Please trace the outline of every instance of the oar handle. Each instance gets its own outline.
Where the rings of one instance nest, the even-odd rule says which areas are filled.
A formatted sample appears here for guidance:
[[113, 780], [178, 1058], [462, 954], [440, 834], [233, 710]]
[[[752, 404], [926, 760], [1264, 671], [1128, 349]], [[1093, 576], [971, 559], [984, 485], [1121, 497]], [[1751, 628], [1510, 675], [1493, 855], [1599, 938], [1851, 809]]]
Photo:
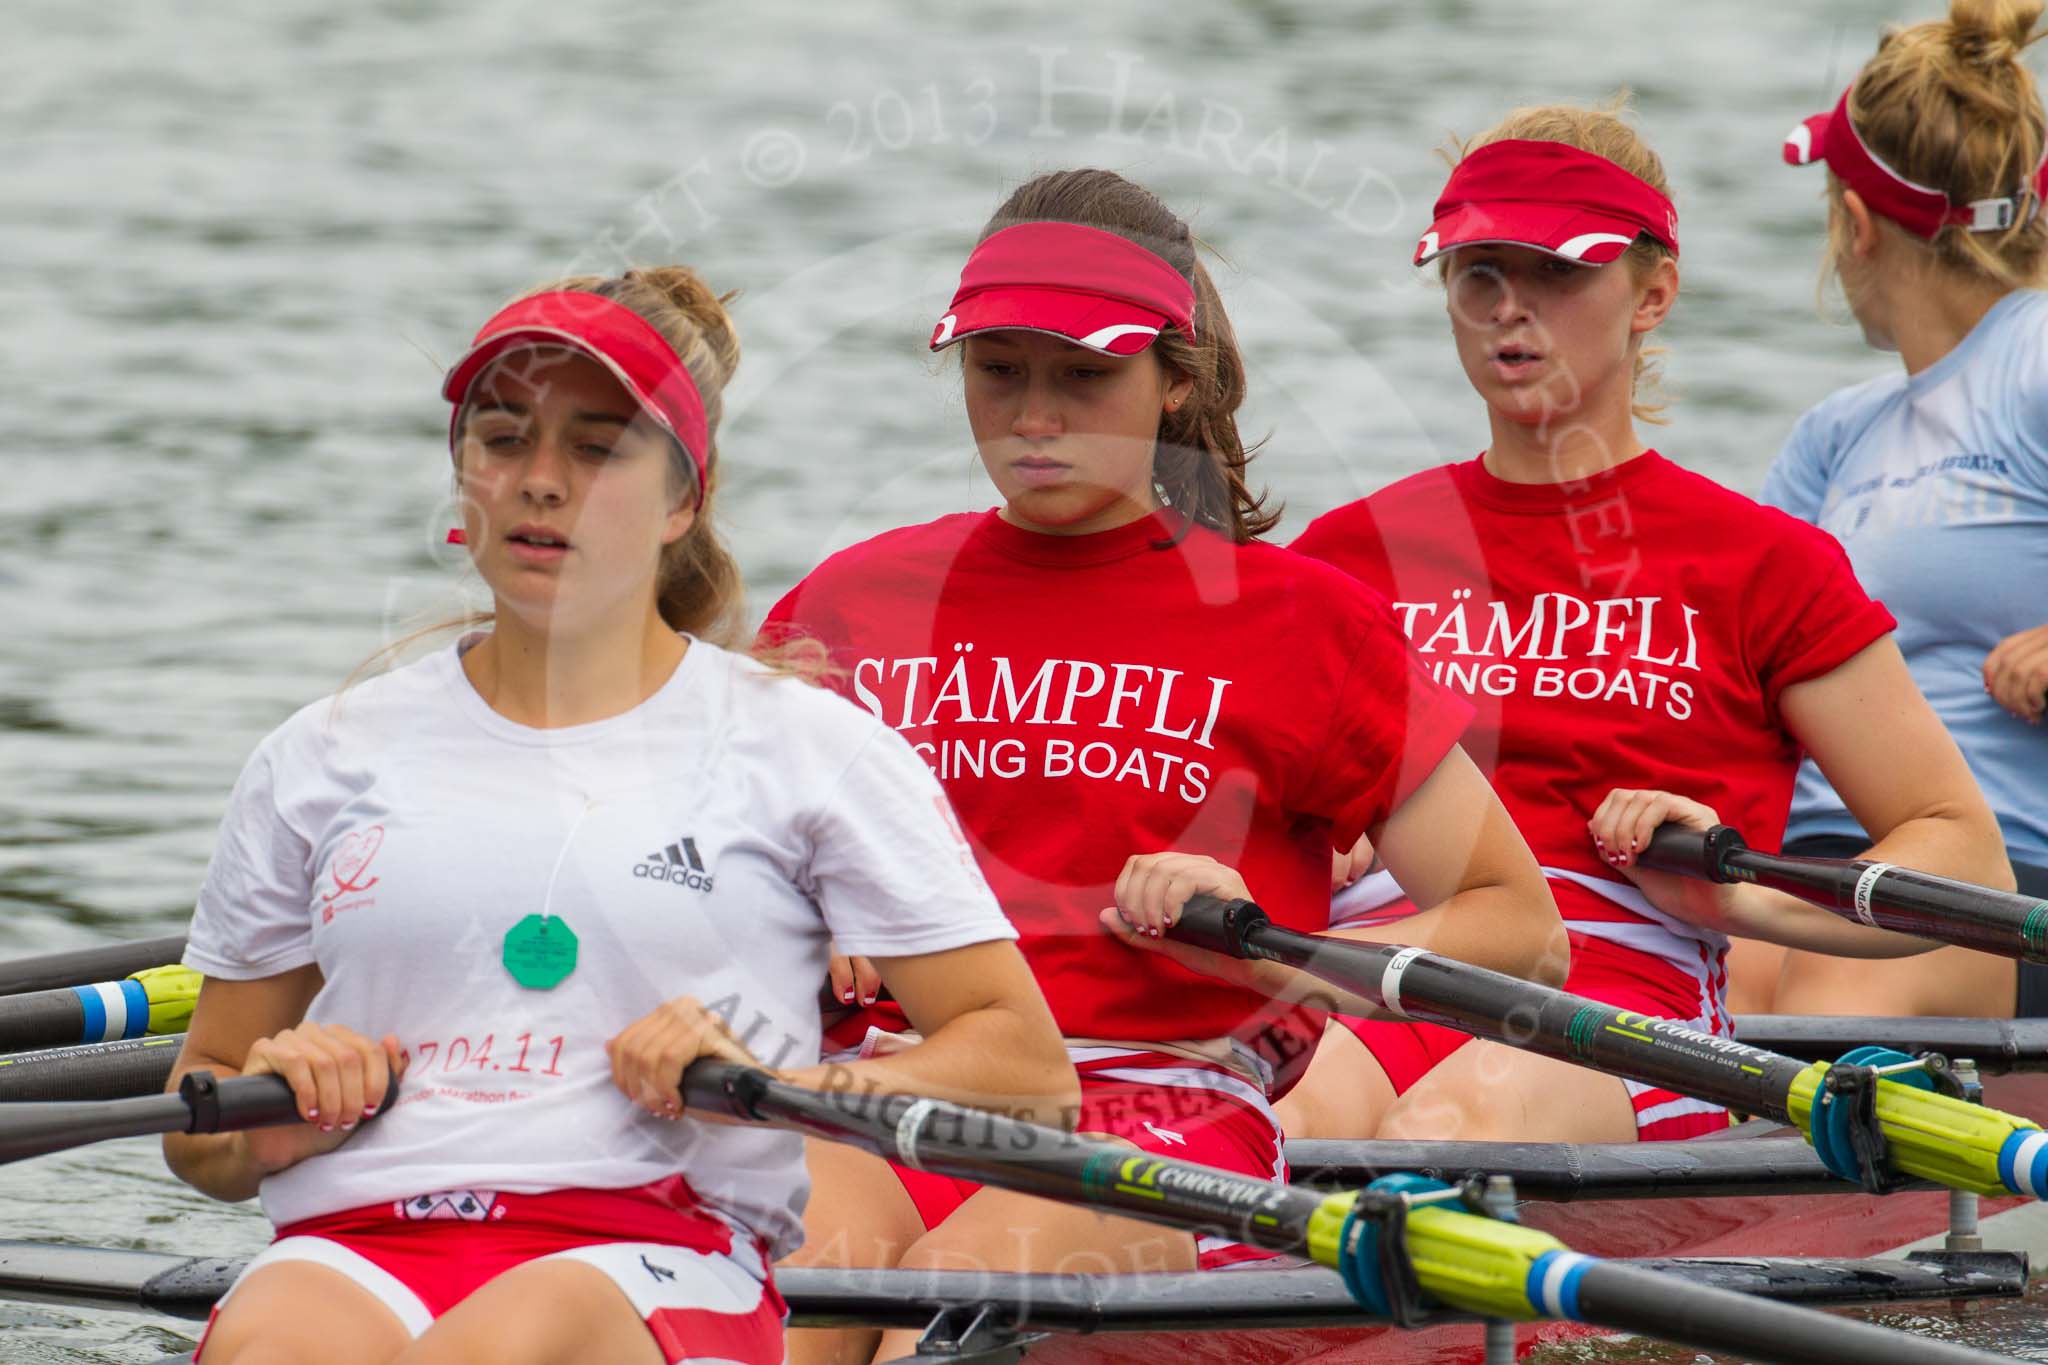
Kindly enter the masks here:
[[759, 1068], [702, 1058], [687, 1067], [682, 1077], [681, 1092], [686, 1107], [751, 1122], [763, 1122], [768, 1118], [758, 1107], [773, 1078]]
[[1234, 958], [1246, 959], [1258, 956], [1251, 942], [1252, 933], [1271, 922], [1259, 905], [1244, 899], [1223, 900], [1200, 892], [1187, 901], [1173, 927], [1172, 938], [1193, 946]]
[[[102, 1140], [172, 1133], [218, 1133], [297, 1122], [299, 1117], [290, 1084], [275, 1075], [238, 1076], [221, 1081], [205, 1070], [183, 1076], [178, 1092], [104, 1101], [16, 1102], [0, 1107], [0, 1163], [77, 1147]], [[394, 1083], [378, 1113], [390, 1109], [398, 1093]]]
[[1660, 826], [1654, 831], [1648, 844], [1637, 856], [1639, 865], [1720, 883], [1729, 881], [1728, 857], [1733, 852], [1747, 847], [1740, 833], [1730, 826], [1716, 824], [1704, 832], [1673, 822]]
[[182, 1076], [177, 1093], [187, 1107], [190, 1119], [182, 1131], [192, 1134], [218, 1133], [285, 1124], [298, 1120], [296, 1098], [288, 1082], [275, 1075], [238, 1076], [219, 1081], [210, 1071], [196, 1070]]

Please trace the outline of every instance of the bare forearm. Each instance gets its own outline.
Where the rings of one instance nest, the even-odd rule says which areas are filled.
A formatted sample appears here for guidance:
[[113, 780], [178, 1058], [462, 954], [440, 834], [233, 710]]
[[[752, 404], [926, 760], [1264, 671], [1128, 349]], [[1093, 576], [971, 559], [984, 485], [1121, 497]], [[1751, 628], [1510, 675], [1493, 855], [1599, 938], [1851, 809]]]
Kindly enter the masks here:
[[[1942, 946], [1939, 942], [1858, 924], [1784, 892], [1754, 885], [1740, 886], [1733, 902], [1738, 917], [1731, 932], [1804, 950], [1856, 958], [1881, 959], [1915, 955]], [[1928, 814], [1903, 821], [1861, 856], [1868, 861], [1883, 862], [1971, 882], [2000, 890], [2013, 890], [2015, 883], [1995, 821], [1982, 808], [1972, 811]]]
[[[256, 1197], [260, 1180], [268, 1173], [259, 1169], [249, 1149], [245, 1133], [218, 1134], [168, 1134], [162, 1139], [166, 1163], [174, 1174], [203, 1193], [226, 1202], [237, 1202]], [[220, 1080], [240, 1074], [236, 1068], [214, 1059], [195, 1058], [182, 1062], [170, 1078], [169, 1089], [175, 1090], [185, 1072], [208, 1069]]]
[[918, 1043], [903, 1050], [849, 1063], [829, 1063], [784, 1073], [791, 1082], [836, 1093], [859, 1094], [915, 1094], [1009, 1114], [1040, 1123], [1070, 1126], [1080, 1092], [1072, 1064], [1056, 1036], [1004, 1005], [996, 1004], [958, 1014]]
[[1900, 822], [1862, 857], [2006, 891], [2017, 889], [2003, 837], [1988, 807], [1979, 800], [1971, 803], [1969, 809], [1933, 812]]
[[1738, 888], [1732, 902], [1736, 916], [1726, 930], [1733, 936], [1758, 939], [1787, 947], [1842, 957], [1884, 959], [1911, 956], [1942, 946], [1937, 942], [1858, 924], [1785, 893], [1752, 885]]

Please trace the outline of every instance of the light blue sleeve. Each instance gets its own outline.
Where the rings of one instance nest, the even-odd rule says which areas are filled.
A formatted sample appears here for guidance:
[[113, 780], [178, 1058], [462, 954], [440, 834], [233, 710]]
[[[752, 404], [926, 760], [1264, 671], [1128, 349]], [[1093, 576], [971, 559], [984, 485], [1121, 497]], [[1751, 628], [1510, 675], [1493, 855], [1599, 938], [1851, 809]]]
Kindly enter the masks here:
[[1833, 445], [1827, 438], [1823, 404], [1806, 412], [1795, 425], [1767, 474], [1758, 500], [1810, 523], [1818, 524], [1826, 497]]

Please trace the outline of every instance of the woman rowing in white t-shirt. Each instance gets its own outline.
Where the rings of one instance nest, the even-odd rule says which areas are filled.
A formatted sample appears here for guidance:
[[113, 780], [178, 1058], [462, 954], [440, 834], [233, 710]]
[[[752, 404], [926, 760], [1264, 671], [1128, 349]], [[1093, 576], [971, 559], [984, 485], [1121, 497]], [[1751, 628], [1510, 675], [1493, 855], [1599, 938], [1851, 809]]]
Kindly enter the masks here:
[[[165, 1140], [172, 1169], [215, 1198], [261, 1196], [279, 1235], [225, 1297], [199, 1353], [203, 1365], [493, 1361], [542, 1365], [628, 1365], [698, 1358], [780, 1362], [783, 1311], [766, 1266], [797, 1243], [806, 1181], [799, 1137], [684, 1118], [676, 1084], [687, 1063], [707, 1054], [802, 1069], [818, 1061], [817, 989], [832, 938], [874, 959], [926, 1042], [855, 1066], [863, 1083], [1055, 1116], [1077, 1086], [1046, 1007], [924, 764], [888, 728], [832, 694], [715, 643], [737, 623], [740, 578], [709, 523], [720, 393], [739, 352], [720, 299], [686, 269], [562, 281], [511, 304], [488, 322], [445, 382], [466, 544], [495, 601], [490, 631], [300, 711], [260, 745], [238, 783], [195, 914], [186, 961], [208, 976], [177, 1070], [280, 1074], [295, 1090], [306, 1126]], [[359, 1127], [403, 1073], [404, 1089], [376, 1122]]]

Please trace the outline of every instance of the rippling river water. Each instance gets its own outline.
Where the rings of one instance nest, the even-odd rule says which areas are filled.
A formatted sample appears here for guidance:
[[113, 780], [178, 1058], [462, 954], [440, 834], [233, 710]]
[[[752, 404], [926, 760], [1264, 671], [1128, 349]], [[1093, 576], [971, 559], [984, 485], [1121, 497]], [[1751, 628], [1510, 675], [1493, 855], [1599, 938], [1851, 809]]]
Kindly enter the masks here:
[[[974, 231], [1010, 186], [1039, 168], [1103, 163], [1154, 186], [1223, 254], [1218, 276], [1252, 368], [1246, 430], [1272, 435], [1259, 467], [1290, 508], [1282, 533], [1394, 476], [1477, 449], [1485, 428], [1448, 347], [1437, 288], [1407, 265], [1444, 169], [1432, 149], [1525, 100], [1599, 100], [1626, 83], [1679, 191], [1687, 292], [1666, 332], [1675, 421], [1659, 442], [1669, 454], [1752, 491], [1796, 413], [1827, 391], [1889, 365], [1816, 309], [1820, 178], [1778, 164], [1784, 130], [1829, 102], [1899, 4], [1644, 5], [1615, 0], [1349, 5], [1226, 0], [1100, 6], [1056, 24], [1034, 6], [951, 8], [885, 0], [709, 6], [644, 2], [80, 4], [13, 0], [0, 15], [0, 610], [0, 956], [181, 929], [231, 781], [257, 739], [410, 623], [457, 601], [460, 560], [438, 544], [448, 511], [439, 367], [492, 306], [562, 272], [681, 260], [732, 288], [748, 355], [727, 408], [723, 518], [762, 607], [828, 549], [891, 525], [989, 501], [951, 382], [922, 350]], [[149, 1143], [0, 1169], [5, 1235], [242, 1255], [266, 1235], [254, 1209], [216, 1207], [169, 1181]], [[143, 1360], [180, 1340], [167, 1323], [58, 1309], [0, 1306], [0, 1354], [10, 1361]]]

